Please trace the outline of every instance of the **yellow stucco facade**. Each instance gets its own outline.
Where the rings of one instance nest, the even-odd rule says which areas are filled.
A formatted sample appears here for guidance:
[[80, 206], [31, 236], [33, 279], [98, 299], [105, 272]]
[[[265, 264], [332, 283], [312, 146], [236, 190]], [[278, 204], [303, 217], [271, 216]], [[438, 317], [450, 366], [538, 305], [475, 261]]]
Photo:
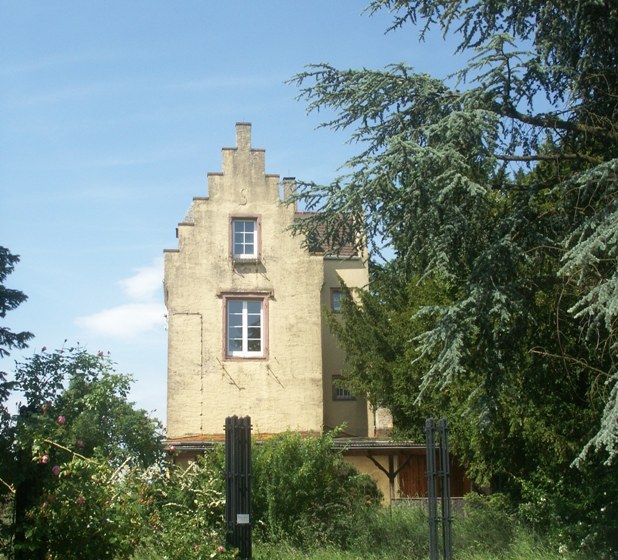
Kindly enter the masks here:
[[265, 150], [251, 148], [251, 124], [236, 124], [236, 147], [222, 149], [222, 171], [208, 174], [208, 196], [194, 198], [185, 219], [178, 225], [178, 248], [165, 251], [165, 300], [168, 312], [168, 380], [167, 439], [206, 438], [222, 434], [225, 417], [251, 415], [254, 435], [279, 433], [288, 430], [313, 433], [345, 424], [344, 433], [355, 438], [374, 435], [374, 414], [370, 413], [366, 402], [336, 388], [333, 381], [340, 372], [344, 358], [327, 326], [324, 311], [336, 304], [341, 279], [351, 288], [367, 286], [368, 276], [365, 255], [342, 258], [309, 252], [288, 229], [300, 215], [282, 199], [293, 187], [293, 180], [265, 173]]

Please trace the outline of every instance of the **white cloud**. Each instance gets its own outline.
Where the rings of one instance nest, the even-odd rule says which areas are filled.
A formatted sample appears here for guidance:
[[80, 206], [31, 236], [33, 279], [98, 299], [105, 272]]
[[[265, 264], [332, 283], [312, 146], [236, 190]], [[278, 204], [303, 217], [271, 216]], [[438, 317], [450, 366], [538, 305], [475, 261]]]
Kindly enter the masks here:
[[126, 338], [133, 338], [151, 331], [163, 330], [165, 323], [165, 308], [163, 304], [155, 303], [132, 303], [118, 306], [76, 319], [76, 324], [96, 335]]
[[149, 332], [164, 331], [166, 308], [160, 301], [162, 290], [163, 268], [163, 258], [156, 258], [150, 266], [136, 269], [135, 275], [118, 282], [126, 296], [132, 301], [128, 303], [112, 307], [86, 316], [78, 317], [74, 322], [80, 327], [95, 335], [119, 338], [134, 338]]
[[136, 269], [136, 273], [132, 276], [117, 283], [122, 286], [123, 290], [128, 297], [134, 300], [142, 301], [151, 301], [161, 295], [162, 291], [163, 271], [163, 258], [158, 258], [149, 266]]

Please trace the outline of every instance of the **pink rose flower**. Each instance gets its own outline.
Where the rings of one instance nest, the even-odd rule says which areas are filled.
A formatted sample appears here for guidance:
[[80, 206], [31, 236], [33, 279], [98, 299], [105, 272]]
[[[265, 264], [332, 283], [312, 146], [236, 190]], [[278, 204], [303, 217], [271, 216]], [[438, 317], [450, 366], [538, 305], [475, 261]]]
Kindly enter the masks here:
[[43, 464], [47, 464], [49, 460], [49, 459], [48, 455], [44, 455], [40, 458], [40, 462]]
[[219, 545], [216, 550], [217, 552], [221, 553], [225, 552], [225, 548], [223, 546]]
[[58, 415], [57, 422], [60, 424], [65, 424], [66, 420], [65, 416], [61, 415], [59, 417]]
[[100, 358], [104, 356], [104, 352], [102, 351], [98, 351], [97, 355], [99, 356], [97, 357], [101, 357]]
[[52, 468], [52, 473], [54, 476], [58, 476], [59, 475], [61, 470], [60, 467], [61, 466], [55, 465]]
[[168, 452], [171, 453], [175, 453], [176, 451], [176, 446], [174, 445], [170, 445], [168, 448]]

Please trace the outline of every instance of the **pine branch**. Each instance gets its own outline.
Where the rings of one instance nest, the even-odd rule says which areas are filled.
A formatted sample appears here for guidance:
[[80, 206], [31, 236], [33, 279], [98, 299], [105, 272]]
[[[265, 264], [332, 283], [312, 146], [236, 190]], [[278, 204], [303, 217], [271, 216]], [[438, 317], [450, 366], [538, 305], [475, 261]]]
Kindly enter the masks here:
[[528, 115], [518, 111], [513, 107], [497, 103], [493, 103], [493, 111], [502, 116], [514, 119], [525, 124], [545, 128], [588, 134], [594, 136], [610, 138], [614, 140], [618, 140], [618, 132], [612, 129], [597, 126], [593, 126], [578, 122], [578, 123], [564, 120], [549, 114]]
[[495, 154], [494, 157], [500, 161], [519, 162], [552, 161], [571, 160], [582, 160], [597, 165], [603, 163], [604, 160], [583, 154], [575, 153], [556, 153], [554, 154], [519, 155]]
[[567, 360], [573, 363], [595, 372], [606, 377], [609, 377], [609, 373], [593, 366], [582, 360], [572, 356], [555, 354], [533, 348], [530, 351], [531, 353], [551, 358]]

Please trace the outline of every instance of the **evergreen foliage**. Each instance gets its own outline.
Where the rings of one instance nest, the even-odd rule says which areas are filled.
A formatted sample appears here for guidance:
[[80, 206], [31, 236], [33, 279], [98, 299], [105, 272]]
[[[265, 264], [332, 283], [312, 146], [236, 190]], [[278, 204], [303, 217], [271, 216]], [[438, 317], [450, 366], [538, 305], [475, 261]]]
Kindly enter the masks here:
[[[10, 253], [7, 248], [0, 246], [0, 319], [4, 319], [8, 311], [16, 309], [19, 305], [27, 300], [27, 296], [22, 292], [18, 290], [9, 288], [5, 286], [5, 281], [8, 275], [14, 271], [15, 264], [19, 261], [19, 257]], [[5, 357], [9, 355], [9, 350], [13, 348], [19, 349], [23, 349], [27, 347], [27, 342], [33, 337], [32, 333], [26, 332], [15, 333], [3, 325], [0, 328], [0, 358]]]
[[[0, 246], [0, 319], [4, 322], [7, 312], [15, 309], [21, 304], [27, 300], [27, 296], [21, 291], [6, 287], [5, 283], [6, 279], [14, 270], [15, 264], [19, 262], [19, 257], [10, 253], [7, 248]], [[25, 349], [29, 340], [35, 335], [27, 331], [15, 333], [3, 324], [0, 324], [0, 359], [8, 356], [11, 349]], [[8, 381], [6, 372], [0, 371], [0, 424], [2, 433], [6, 435], [10, 415], [4, 404], [13, 388], [13, 383]]]
[[349, 130], [360, 151], [346, 163], [347, 173], [331, 184], [300, 183], [296, 199], [319, 212], [296, 225], [297, 230], [327, 237], [319, 242], [342, 244], [353, 239], [340, 223], [364, 223], [373, 258], [387, 245], [396, 255], [389, 264], [373, 265], [370, 292], [359, 296], [362, 306], [344, 305], [343, 322], [330, 321], [349, 357], [347, 372], [349, 387], [392, 409], [400, 431], [415, 434], [425, 414], [446, 415], [452, 427], [454, 448], [478, 482], [505, 490], [518, 505], [535, 509], [547, 527], [572, 523], [607, 545], [618, 528], [606, 511], [617, 499], [618, 415], [618, 10], [610, 0], [503, 2], [497, 1], [375, 0], [368, 10], [392, 10], [394, 31], [414, 23], [422, 36], [434, 27], [458, 41], [457, 51], [469, 57], [466, 66], [445, 80], [419, 73], [402, 62], [379, 70], [338, 69], [326, 63], [310, 66], [294, 78], [310, 111], [330, 110], [333, 117], [322, 126]]

